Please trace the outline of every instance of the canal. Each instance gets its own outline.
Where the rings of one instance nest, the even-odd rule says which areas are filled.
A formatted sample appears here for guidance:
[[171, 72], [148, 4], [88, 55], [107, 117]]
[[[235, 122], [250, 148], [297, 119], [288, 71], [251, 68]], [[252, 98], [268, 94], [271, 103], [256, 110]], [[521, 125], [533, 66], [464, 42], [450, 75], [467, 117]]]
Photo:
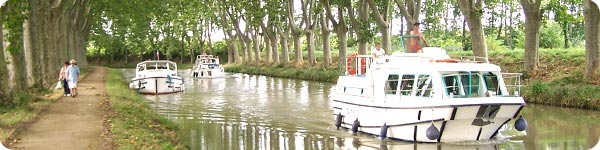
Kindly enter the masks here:
[[[436, 149], [451, 150], [476, 149], [480, 150], [513, 149], [589, 149], [598, 144], [600, 135], [600, 112], [587, 110], [528, 104], [522, 112], [529, 123], [528, 129], [523, 133], [512, 129], [512, 122], [493, 140], [469, 142], [434, 144], [428, 143], [417, 143], [389, 140], [381, 140], [372, 135], [361, 134], [353, 135], [350, 130], [343, 129], [337, 130], [334, 126], [333, 111], [329, 104], [328, 95], [333, 84], [291, 79], [277, 78], [256, 75], [236, 74], [226, 73], [225, 77], [214, 79], [197, 79], [189, 78], [189, 71], [180, 71], [185, 78], [186, 92], [175, 94], [154, 96], [150, 95], [145, 96], [155, 110], [160, 114], [177, 123], [181, 128], [182, 139], [191, 149], [198, 150], [255, 149], [344, 149], [358, 149], [362, 150], [377, 149], [417, 149], [421, 150]], [[130, 79], [134, 74], [134, 70], [123, 69], [126, 79]]]

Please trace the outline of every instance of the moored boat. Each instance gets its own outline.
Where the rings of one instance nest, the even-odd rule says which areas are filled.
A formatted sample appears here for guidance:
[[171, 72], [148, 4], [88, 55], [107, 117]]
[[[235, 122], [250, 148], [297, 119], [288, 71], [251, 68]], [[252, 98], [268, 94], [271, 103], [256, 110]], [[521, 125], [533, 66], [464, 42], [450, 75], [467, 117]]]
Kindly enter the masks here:
[[131, 80], [129, 86], [130, 88], [138, 90], [139, 93], [146, 94], [165, 94], [181, 92], [185, 90], [184, 81], [182, 77], [178, 75], [177, 71], [177, 67], [176, 63], [170, 61], [164, 60], [149, 60], [137, 64], [135, 77]]
[[521, 73], [502, 73], [500, 67], [490, 63], [486, 58], [474, 57], [463, 57], [459, 59], [451, 59], [444, 50], [439, 48], [425, 47], [422, 53], [410, 53], [398, 52], [378, 58], [374, 58], [370, 55], [350, 55], [342, 64], [344, 73], [338, 77], [337, 85], [333, 87], [330, 99], [334, 111], [333, 118], [336, 127], [348, 128], [353, 132], [363, 132], [381, 137], [407, 141], [424, 142], [445, 142], [476, 141], [490, 139], [497, 135], [501, 127], [513, 119], [517, 119], [515, 126], [518, 130], [525, 130], [527, 122], [519, 114], [525, 103], [523, 98], [519, 96]]
[[197, 55], [195, 63], [192, 69], [192, 75], [193, 77], [204, 78], [215, 78], [222, 77], [224, 73], [224, 69], [222, 67], [219, 63], [219, 61], [218, 57], [214, 57], [213, 55]]

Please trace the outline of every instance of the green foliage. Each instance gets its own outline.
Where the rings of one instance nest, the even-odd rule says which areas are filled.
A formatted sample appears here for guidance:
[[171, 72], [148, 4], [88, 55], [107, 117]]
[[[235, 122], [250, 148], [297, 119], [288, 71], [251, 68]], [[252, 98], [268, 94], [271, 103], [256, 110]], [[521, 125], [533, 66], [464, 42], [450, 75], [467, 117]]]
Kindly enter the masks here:
[[27, 14], [29, 10], [29, 6], [26, 1], [12, 0], [6, 1], [6, 13], [11, 15], [5, 15], [6, 19], [4, 22], [4, 29], [8, 30], [6, 39], [10, 43], [7, 50], [10, 54], [15, 55], [18, 53], [22, 52], [23, 42], [22, 38], [23, 32], [23, 23], [27, 18]]
[[184, 149], [177, 137], [175, 131], [178, 129], [176, 125], [168, 121], [163, 117], [155, 113], [150, 107], [145, 99], [128, 88], [124, 79], [119, 71], [114, 69], [109, 69], [106, 81], [107, 92], [110, 96], [110, 107], [115, 112], [110, 115], [108, 120], [111, 125], [111, 130], [115, 138], [114, 144], [120, 149], [152, 149], [156, 148], [171, 149]]
[[497, 38], [491, 37], [486, 37], [486, 44], [489, 52], [490, 51], [500, 50], [504, 50], [508, 49], [508, 47], [502, 44], [504, 43], [500, 40], [495, 39]]
[[560, 33], [561, 29], [559, 25], [553, 22], [550, 22], [542, 26], [540, 33], [540, 41], [539, 46], [542, 48], [558, 48], [562, 46], [563, 46], [564, 41], [564, 37], [560, 35]]

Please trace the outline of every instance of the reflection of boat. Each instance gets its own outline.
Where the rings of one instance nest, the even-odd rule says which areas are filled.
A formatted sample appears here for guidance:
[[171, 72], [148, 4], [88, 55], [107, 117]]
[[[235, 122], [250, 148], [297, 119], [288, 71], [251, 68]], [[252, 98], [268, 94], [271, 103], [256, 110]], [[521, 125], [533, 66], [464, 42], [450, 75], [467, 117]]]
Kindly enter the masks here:
[[183, 82], [183, 77], [178, 76], [176, 63], [170, 61], [162, 60], [151, 60], [149, 61], [145, 61], [137, 64], [135, 76], [131, 81], [129, 85], [130, 88], [139, 90], [138, 92], [146, 94], [164, 94], [180, 92], [185, 89]]
[[590, 148], [590, 150], [600, 150], [600, 138], [598, 142], [594, 147]]
[[192, 75], [193, 77], [206, 78], [215, 78], [223, 76], [224, 72], [224, 69], [220, 66], [218, 58], [211, 55], [197, 55], [195, 63], [192, 69]]
[[478, 144], [474, 143], [468, 144], [453, 144], [428, 143], [417, 143], [407, 142], [399, 141], [401, 142], [394, 141], [364, 140], [359, 138], [353, 137], [355, 138], [335, 138], [335, 149], [342, 149], [344, 150], [349, 149], [372, 150], [497, 150], [497, 144], [491, 143], [486, 143]]
[[346, 63], [342, 63], [345, 73], [338, 78], [337, 85], [333, 88], [330, 98], [337, 127], [349, 128], [354, 132], [360, 132], [407, 141], [430, 142], [476, 141], [486, 139], [490, 139], [496, 135], [501, 126], [517, 116], [525, 104], [523, 98], [519, 97], [520, 83], [520, 74], [510, 73], [501, 73], [500, 67], [489, 63], [486, 58], [471, 57], [458, 60], [451, 59], [443, 49], [425, 47], [422, 53], [408, 53], [398, 52], [382, 58], [374, 58], [369, 55], [355, 55], [346, 59]]

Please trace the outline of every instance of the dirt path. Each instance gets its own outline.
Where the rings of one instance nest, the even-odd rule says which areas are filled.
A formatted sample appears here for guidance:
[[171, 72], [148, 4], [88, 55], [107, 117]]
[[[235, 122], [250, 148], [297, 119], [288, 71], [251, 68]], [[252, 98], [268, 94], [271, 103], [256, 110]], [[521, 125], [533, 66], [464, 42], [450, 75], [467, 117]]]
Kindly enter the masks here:
[[19, 136], [20, 140], [8, 148], [15, 149], [29, 149], [33, 150], [44, 149], [71, 149], [75, 150], [94, 149], [101, 149], [103, 138], [101, 135], [103, 131], [102, 124], [102, 116], [103, 112], [101, 108], [101, 103], [106, 100], [105, 79], [107, 71], [104, 67], [93, 67], [92, 71], [83, 79], [78, 84], [79, 96], [74, 98], [70, 97], [64, 97], [53, 104], [41, 115], [38, 121], [34, 123]]

